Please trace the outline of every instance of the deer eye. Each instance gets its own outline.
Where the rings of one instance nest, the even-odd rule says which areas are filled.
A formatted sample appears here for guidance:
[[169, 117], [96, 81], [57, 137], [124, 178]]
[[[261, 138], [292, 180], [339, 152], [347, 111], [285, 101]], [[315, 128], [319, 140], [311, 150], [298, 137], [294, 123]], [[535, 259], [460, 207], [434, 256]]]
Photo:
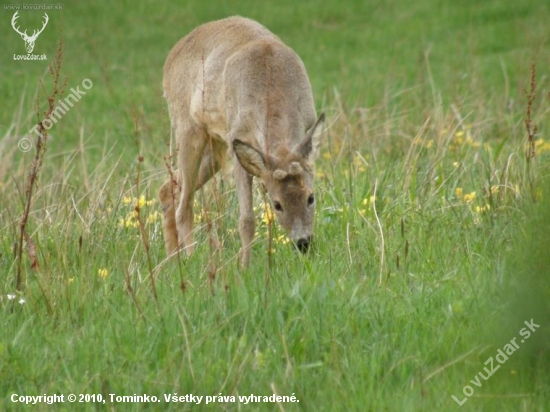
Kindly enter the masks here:
[[315, 203], [315, 198], [313, 194], [310, 194], [308, 198], [308, 204], [309, 206], [313, 205], [314, 201]]
[[281, 206], [280, 202], [276, 201], [273, 202], [274, 206], [274, 209], [277, 211], [282, 212], [283, 210], [282, 206]]

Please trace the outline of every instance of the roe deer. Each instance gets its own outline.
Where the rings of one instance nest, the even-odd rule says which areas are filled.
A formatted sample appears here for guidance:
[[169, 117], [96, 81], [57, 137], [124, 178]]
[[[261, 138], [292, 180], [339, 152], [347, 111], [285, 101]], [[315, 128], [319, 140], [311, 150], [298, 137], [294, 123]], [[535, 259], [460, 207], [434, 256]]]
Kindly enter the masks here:
[[[182, 246], [189, 256], [193, 249], [193, 205], [194, 193], [219, 171], [227, 155], [237, 158], [234, 169], [240, 211], [239, 230], [242, 242], [241, 263], [243, 267], [249, 266], [250, 248], [255, 232], [255, 219], [253, 214], [252, 183], [253, 176], [262, 180], [275, 211], [276, 218], [294, 243], [303, 252], [307, 251], [312, 238], [315, 208], [315, 199], [313, 190], [316, 150], [324, 119], [324, 113], [317, 119], [311, 87], [304, 65], [298, 55], [267, 29], [255, 21], [240, 17], [231, 17], [199, 26], [176, 44], [167, 57], [164, 68], [163, 86], [178, 150], [177, 183], [170, 178], [162, 187], [158, 195], [164, 212], [163, 221], [165, 244], [169, 256]], [[180, 198], [175, 212], [174, 195]]]

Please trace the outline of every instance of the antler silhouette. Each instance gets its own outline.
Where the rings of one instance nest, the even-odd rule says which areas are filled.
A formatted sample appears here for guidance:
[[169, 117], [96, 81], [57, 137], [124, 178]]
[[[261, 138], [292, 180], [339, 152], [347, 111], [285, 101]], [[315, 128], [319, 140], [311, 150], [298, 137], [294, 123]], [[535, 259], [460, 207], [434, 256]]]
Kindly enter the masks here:
[[19, 16], [18, 17], [18, 12], [17, 10], [13, 16], [11, 23], [14, 30], [23, 37], [28, 37], [26, 33], [26, 29], [24, 33], [20, 32], [18, 27], [15, 26], [16, 22], [16, 20]]
[[48, 14], [44, 13], [44, 17], [45, 19], [42, 28], [39, 30], [33, 30], [33, 34], [30, 36], [27, 35], [26, 30], [24, 32], [20, 32], [19, 27], [16, 27], [16, 21], [19, 16], [17, 10], [12, 19], [12, 26], [15, 31], [22, 37], [25, 42], [25, 46], [28, 53], [31, 53], [34, 47], [35, 40], [38, 36], [45, 28], [49, 20]]
[[37, 30], [36, 35], [33, 31], [33, 36], [31, 37], [35, 38], [43, 31], [47, 24], [49, 20], [49, 18], [47, 14], [45, 12], [44, 17], [45, 19], [42, 27], [38, 32]]

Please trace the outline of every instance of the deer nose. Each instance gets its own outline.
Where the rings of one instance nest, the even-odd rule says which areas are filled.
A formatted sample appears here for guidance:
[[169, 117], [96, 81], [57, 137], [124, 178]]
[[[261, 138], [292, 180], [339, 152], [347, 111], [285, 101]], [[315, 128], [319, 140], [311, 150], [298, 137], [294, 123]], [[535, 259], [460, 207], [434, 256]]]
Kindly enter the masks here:
[[309, 248], [311, 240], [311, 236], [306, 237], [308, 238], [302, 238], [297, 240], [296, 243], [296, 247], [303, 253], [307, 252]]

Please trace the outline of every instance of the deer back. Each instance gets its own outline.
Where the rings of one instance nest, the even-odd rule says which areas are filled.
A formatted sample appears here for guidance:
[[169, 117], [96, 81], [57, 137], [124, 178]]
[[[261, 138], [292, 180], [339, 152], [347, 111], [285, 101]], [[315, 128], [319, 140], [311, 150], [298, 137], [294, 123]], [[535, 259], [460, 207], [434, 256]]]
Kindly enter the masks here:
[[206, 127], [209, 134], [224, 139], [229, 145], [236, 138], [250, 142], [265, 153], [274, 152], [280, 144], [291, 148], [300, 142], [309, 128], [315, 123], [316, 115], [310, 83], [304, 66], [297, 54], [267, 29], [258, 23], [242, 17], [231, 17], [226, 19], [205, 24], [195, 29], [175, 46], [166, 60], [164, 71], [164, 89], [171, 113], [181, 113], [176, 122], [185, 120], [186, 116], [198, 125]]

